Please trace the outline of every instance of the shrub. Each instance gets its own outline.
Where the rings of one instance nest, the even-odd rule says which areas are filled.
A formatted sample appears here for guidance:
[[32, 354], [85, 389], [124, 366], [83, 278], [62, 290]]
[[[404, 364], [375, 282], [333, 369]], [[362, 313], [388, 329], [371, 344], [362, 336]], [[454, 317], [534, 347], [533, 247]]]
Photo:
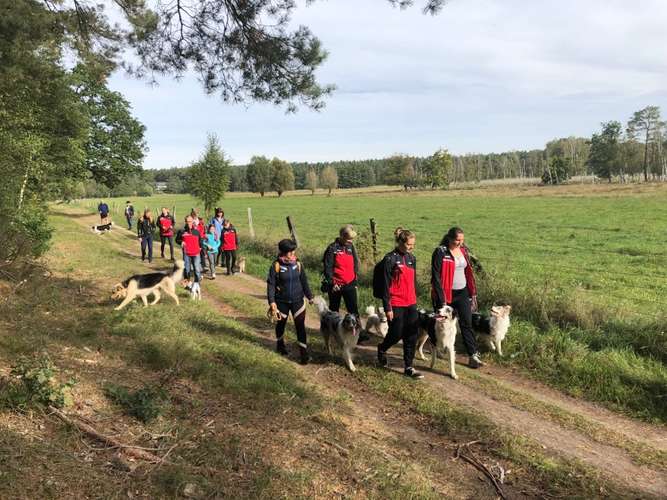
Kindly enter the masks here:
[[45, 353], [35, 357], [21, 357], [11, 371], [11, 375], [15, 379], [4, 379], [0, 388], [0, 406], [17, 409], [24, 409], [30, 406], [52, 406], [61, 408], [72, 404], [71, 388], [75, 383], [71, 380], [65, 383], [60, 383], [56, 377], [56, 369], [49, 357]]
[[125, 413], [136, 418], [142, 422], [147, 423], [153, 420], [162, 414], [166, 395], [163, 389], [146, 386], [138, 390], [132, 392], [125, 387], [113, 384], [107, 384], [104, 390], [105, 395], [111, 400], [123, 409]]

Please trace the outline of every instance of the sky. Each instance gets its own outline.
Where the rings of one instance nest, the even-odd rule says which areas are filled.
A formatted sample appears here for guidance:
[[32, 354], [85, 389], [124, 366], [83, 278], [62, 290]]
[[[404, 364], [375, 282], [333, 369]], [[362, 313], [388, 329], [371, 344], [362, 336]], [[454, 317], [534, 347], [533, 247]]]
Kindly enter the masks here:
[[442, 147], [455, 154], [484, 153], [542, 148], [551, 139], [573, 135], [589, 137], [606, 120], [626, 122], [633, 112], [649, 105], [658, 105], [667, 116], [667, 0], [451, 0], [436, 17], [422, 14], [423, 0], [416, 0], [413, 9], [395, 9], [385, 0], [318, 0], [308, 5], [301, 1], [293, 16], [293, 25], [307, 25], [330, 54], [317, 73], [319, 82], [338, 86], [319, 113], [303, 107], [295, 114], [285, 114], [285, 108], [265, 104], [231, 105], [215, 95], [208, 96], [192, 73], [178, 81], [164, 76], [155, 87], [119, 72], [113, 75], [109, 86], [129, 99], [135, 116], [147, 127], [145, 168], [183, 167], [200, 158], [208, 133], [215, 133], [234, 164], [246, 164], [253, 155], [275, 156], [288, 161], [325, 161], [381, 158], [397, 153], [424, 156]]

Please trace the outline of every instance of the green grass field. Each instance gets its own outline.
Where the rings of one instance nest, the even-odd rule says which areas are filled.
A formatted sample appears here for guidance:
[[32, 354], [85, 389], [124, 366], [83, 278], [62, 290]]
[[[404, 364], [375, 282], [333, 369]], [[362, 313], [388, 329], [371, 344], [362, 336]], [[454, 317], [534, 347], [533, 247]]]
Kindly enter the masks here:
[[[508, 357], [502, 362], [520, 365], [539, 378], [575, 395], [584, 396], [649, 419], [667, 420], [664, 398], [667, 393], [667, 338], [664, 327], [665, 293], [667, 289], [667, 251], [664, 244], [667, 221], [667, 187], [658, 185], [631, 186], [589, 186], [497, 188], [443, 192], [395, 192], [341, 193], [333, 197], [296, 195], [280, 198], [233, 194], [220, 203], [241, 234], [241, 251], [249, 258], [249, 272], [263, 276], [278, 240], [288, 235], [285, 216], [293, 217], [301, 244], [301, 252], [313, 289], [318, 289], [321, 254], [343, 224], [354, 223], [362, 232], [357, 246], [367, 265], [360, 296], [363, 304], [371, 301], [368, 270], [373, 261], [367, 231], [369, 218], [376, 218], [379, 232], [378, 250], [381, 255], [392, 248], [392, 231], [399, 225], [416, 231], [421, 305], [429, 306], [430, 255], [450, 225], [460, 225], [466, 232], [466, 241], [485, 269], [480, 276], [480, 302], [485, 307], [496, 301], [508, 301], [513, 305], [514, 321], [510, 335]], [[188, 196], [163, 195], [132, 200], [136, 209], [174, 206], [179, 220], [193, 207], [202, 205]], [[247, 209], [251, 207], [257, 240], [248, 240]], [[115, 221], [121, 223], [124, 200], [111, 200], [117, 211]], [[94, 212], [98, 200], [84, 200], [80, 204]]]

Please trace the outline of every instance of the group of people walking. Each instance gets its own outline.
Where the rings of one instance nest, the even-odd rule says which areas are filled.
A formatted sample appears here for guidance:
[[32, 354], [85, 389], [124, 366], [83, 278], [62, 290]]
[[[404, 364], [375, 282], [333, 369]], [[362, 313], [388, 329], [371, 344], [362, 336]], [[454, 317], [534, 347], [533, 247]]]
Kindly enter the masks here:
[[[398, 227], [395, 232], [395, 248], [384, 256], [376, 268], [380, 270], [379, 277], [374, 275], [374, 289], [378, 288], [389, 327], [387, 335], [378, 346], [377, 356], [379, 365], [384, 367], [388, 365], [387, 351], [402, 339], [403, 346], [404, 374], [417, 380], [424, 377], [413, 366], [419, 327], [419, 316], [417, 306], [417, 260], [413, 253], [416, 241], [415, 232]], [[472, 328], [472, 312], [477, 309], [477, 294], [474, 274], [462, 229], [453, 226], [444, 236], [432, 254], [431, 265], [431, 299], [435, 312], [446, 304], [456, 311], [471, 368], [478, 368], [481, 362]], [[267, 280], [267, 297], [271, 311], [279, 316], [275, 329], [277, 353], [287, 354], [284, 338], [285, 327], [290, 312], [295, 323], [301, 363], [306, 364], [309, 360], [305, 323], [306, 311], [305, 301], [312, 303], [313, 297], [304, 268], [296, 255], [297, 246], [292, 239], [284, 239], [278, 243], [278, 255], [269, 269]], [[322, 291], [328, 293], [330, 310], [337, 312], [344, 301], [347, 312], [359, 317], [357, 290], [360, 263], [353, 244], [356, 233], [351, 225], [347, 225], [340, 229], [339, 236], [324, 251]]]

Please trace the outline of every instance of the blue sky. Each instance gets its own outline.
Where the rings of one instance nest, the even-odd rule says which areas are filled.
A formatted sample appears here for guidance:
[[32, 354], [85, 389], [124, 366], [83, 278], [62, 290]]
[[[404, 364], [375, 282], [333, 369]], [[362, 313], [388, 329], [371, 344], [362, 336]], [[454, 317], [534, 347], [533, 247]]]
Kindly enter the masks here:
[[319, 81], [338, 85], [323, 111], [315, 112], [303, 108], [296, 114], [285, 114], [284, 108], [257, 104], [247, 106], [226, 104], [217, 96], [206, 96], [193, 74], [178, 81], [163, 77], [155, 88], [118, 72], [112, 77], [110, 87], [123, 93], [133, 106], [133, 113], [146, 125], [148, 149], [145, 168], [184, 166], [200, 157], [208, 132], [216, 132], [227, 154], [238, 164], [246, 163], [252, 155], [276, 156], [289, 161], [325, 161], [384, 157], [396, 153], [426, 155], [443, 146], [456, 154], [540, 148], [551, 138], [573, 135], [590, 136], [602, 121], [616, 119], [625, 122], [633, 112], [647, 105], [659, 105], [667, 116], [667, 0], [451, 0], [438, 16], [422, 15], [419, 3], [407, 10], [394, 9], [384, 0], [319, 0], [296, 9], [292, 22], [309, 26], [331, 54], [318, 73]]

